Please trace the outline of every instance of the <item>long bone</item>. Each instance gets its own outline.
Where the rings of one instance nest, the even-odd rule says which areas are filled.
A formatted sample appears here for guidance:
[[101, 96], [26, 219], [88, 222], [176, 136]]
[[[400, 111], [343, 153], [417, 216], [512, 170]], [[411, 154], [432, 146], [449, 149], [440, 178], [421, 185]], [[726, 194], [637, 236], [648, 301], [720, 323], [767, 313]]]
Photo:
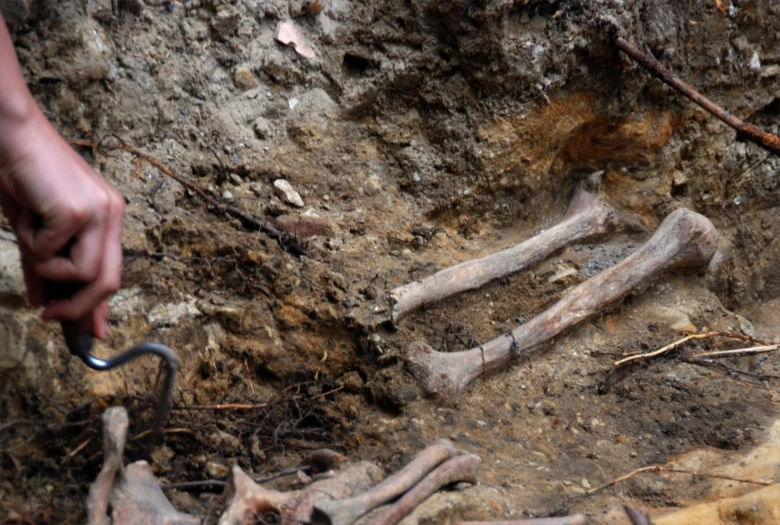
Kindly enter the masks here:
[[510, 334], [501, 336], [481, 346], [464, 351], [451, 353], [437, 352], [423, 342], [412, 342], [407, 351], [407, 359], [411, 372], [429, 393], [441, 395], [455, 395], [481, 374], [500, 367], [521, 354], [576, 325], [647, 282], [662, 271], [680, 267], [700, 267], [708, 263], [716, 251], [717, 231], [706, 217], [681, 207], [664, 220], [655, 233], [641, 248], [621, 262], [570, 290], [554, 305], [528, 322], [515, 328]]
[[311, 523], [315, 525], [350, 525], [370, 511], [408, 491], [433, 469], [456, 454], [455, 448], [449, 440], [443, 439], [432, 444], [416, 454], [412, 461], [400, 471], [389, 477], [369, 491], [354, 497], [342, 500], [320, 502], [315, 505], [311, 516]]
[[473, 454], [464, 454], [452, 458], [441, 464], [398, 500], [390, 505], [377, 515], [368, 520], [365, 525], [395, 525], [414, 510], [429, 497], [444, 486], [457, 482], [466, 482], [476, 484], [476, 472], [481, 461], [479, 457]]
[[424, 305], [445, 299], [467, 291], [476, 289], [490, 282], [526, 270], [563, 248], [580, 240], [609, 232], [617, 223], [615, 211], [595, 193], [599, 186], [600, 173], [594, 173], [578, 187], [566, 213], [561, 221], [544, 232], [517, 245], [482, 258], [466, 261], [438, 272], [421, 280], [391, 290], [393, 324], [398, 322], [403, 318]]

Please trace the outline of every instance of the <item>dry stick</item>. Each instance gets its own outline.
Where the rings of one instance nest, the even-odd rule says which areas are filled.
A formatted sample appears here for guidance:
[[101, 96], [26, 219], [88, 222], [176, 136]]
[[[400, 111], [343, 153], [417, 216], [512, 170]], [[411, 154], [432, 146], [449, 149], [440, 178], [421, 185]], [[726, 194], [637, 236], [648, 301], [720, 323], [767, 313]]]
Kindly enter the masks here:
[[383, 481], [372, 489], [360, 495], [343, 500], [325, 501], [316, 504], [313, 509], [311, 519], [312, 525], [350, 525], [375, 508], [399, 496], [409, 490], [434, 468], [455, 455], [455, 448], [449, 440], [443, 439], [432, 444], [416, 454], [412, 461], [401, 470]]
[[618, 367], [633, 361], [654, 357], [664, 354], [676, 348], [685, 342], [696, 339], [701, 339], [717, 337], [722, 337], [747, 341], [762, 343], [766, 346], [768, 343], [745, 335], [716, 331], [712, 331], [701, 334], [693, 334], [684, 337], [657, 350], [648, 353], [638, 354], [613, 362], [613, 367]]
[[617, 367], [622, 366], [630, 362], [637, 360], [641, 360], [661, 355], [670, 351], [690, 340], [710, 338], [719, 334], [719, 332], [712, 331], [707, 333], [697, 334], [691, 334], [669, 344], [657, 350], [647, 353], [637, 354], [614, 362], [612, 366]]
[[615, 37], [615, 43], [618, 48], [639, 63], [651, 73], [686, 97], [731, 127], [737, 130], [739, 135], [780, 156], [780, 138], [764, 131], [751, 124], [745, 122], [711, 101], [681, 80], [663, 66], [660, 62], [636, 48], [622, 37]]
[[467, 291], [477, 289], [492, 281], [523, 271], [542, 261], [560, 249], [583, 239], [606, 233], [617, 224], [615, 210], [594, 193], [598, 186], [600, 174], [594, 174], [577, 189], [565, 216], [559, 223], [540, 234], [515, 246], [482, 258], [466, 261], [440, 271], [433, 275], [391, 290], [391, 298], [393, 302], [392, 321], [396, 323], [423, 305], [443, 300]]
[[696, 354], [689, 356], [692, 358], [711, 358], [730, 357], [759, 354], [772, 352], [780, 349], [780, 344], [775, 344], [773, 345], [764, 345], [730, 350], [706, 352]]
[[717, 248], [717, 231], [706, 217], [681, 207], [669, 215], [650, 239], [638, 250], [623, 261], [570, 290], [551, 308], [507, 334], [478, 347], [465, 351], [450, 353], [437, 352], [423, 342], [414, 342], [408, 347], [407, 360], [411, 372], [429, 393], [454, 396], [473, 380], [484, 373], [499, 367], [583, 321], [647, 282], [662, 271], [685, 266], [701, 267], [711, 259]]
[[367, 521], [365, 525], [394, 525], [409, 514], [429, 497], [441, 488], [455, 482], [461, 482], [476, 483], [476, 471], [480, 462], [480, 457], [472, 454], [464, 454], [450, 459], [431, 472], [397, 501], [373, 518]]
[[566, 500], [554, 510], [546, 514], [546, 516], [554, 515], [564, 511], [572, 504], [593, 495], [644, 472], [660, 472], [680, 474], [685, 474], [700, 477], [704, 477], [746, 483], [756, 484], [766, 486], [772, 485], [772, 482], [767, 482], [733, 477], [687, 470], [671, 468], [660, 465], [649, 466], [638, 468], [626, 474], [594, 488], [582, 494], [573, 497]]
[[204, 405], [174, 406], [172, 410], [245, 410], [267, 408], [269, 404], [267, 403], [253, 404], [231, 403], [226, 404]]
[[182, 177], [153, 157], [140, 151], [132, 146], [120, 142], [116, 145], [97, 144], [87, 140], [70, 140], [71, 145], [101, 149], [105, 151], [120, 150], [130, 153], [150, 164], [164, 174], [173, 179], [192, 191], [209, 204], [218, 210], [239, 219], [246, 225], [261, 231], [278, 242], [285, 250], [297, 257], [305, 255], [305, 251], [294, 237], [272, 226], [258, 217], [228, 204], [210, 195], [197, 184]]
[[546, 518], [536, 518], [505, 521], [468, 521], [456, 522], [456, 525], [583, 525], [587, 522], [584, 514], [574, 514], [576, 515]]

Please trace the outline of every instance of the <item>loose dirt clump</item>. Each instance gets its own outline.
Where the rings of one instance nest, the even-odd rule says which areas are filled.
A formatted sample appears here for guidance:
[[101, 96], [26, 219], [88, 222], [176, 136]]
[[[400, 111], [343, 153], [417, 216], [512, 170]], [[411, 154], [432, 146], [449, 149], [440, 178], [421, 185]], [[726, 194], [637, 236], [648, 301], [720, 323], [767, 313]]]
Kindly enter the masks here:
[[[565, 500], [639, 467], [663, 463], [699, 449], [716, 450], [723, 463], [765, 442], [777, 413], [778, 353], [700, 365], [683, 357], [691, 351], [728, 348], [717, 338], [701, 340], [665, 356], [613, 371], [612, 363], [628, 352], [653, 350], [691, 331], [728, 330], [763, 339], [778, 338], [780, 291], [780, 161], [683, 99], [618, 52], [609, 36], [615, 29], [738, 116], [777, 135], [780, 92], [780, 8], [772, 2], [580, 1], [322, 1], [321, 13], [299, 2], [236, 0], [36, 2], [12, 32], [27, 80], [48, 117], [126, 198], [124, 288], [113, 298], [110, 336], [97, 350], [105, 356], [142, 340], [157, 339], [178, 351], [182, 366], [164, 446], [143, 436], [151, 417], [157, 364], [143, 359], [111, 373], [95, 373], [67, 355], [56, 326], [42, 323], [24, 301], [12, 240], [0, 238], [0, 520], [42, 523], [82, 522], [87, 489], [101, 466], [99, 414], [120, 403], [131, 412], [126, 459], [147, 459], [162, 484], [225, 479], [232, 464], [251, 474], [285, 470], [322, 446], [396, 470], [423, 446], [443, 437], [482, 457], [478, 488], [434, 497], [431, 506], [408, 519], [427, 523], [452, 517], [499, 519], [551, 511]], [[720, 232], [718, 263], [709, 272], [670, 274], [512, 365], [480, 379], [455, 400], [427, 398], [405, 368], [406, 347], [418, 339], [444, 352], [471, 348], [509, 331], [554, 303], [566, 290], [635, 252], [667, 214], [682, 206], [706, 215]], [[452, 265], [515, 245], [559, 221], [578, 182], [596, 170], [604, 170], [601, 193], [624, 219], [617, 234], [567, 248], [537, 267], [411, 315], [394, 328], [389, 321], [389, 290]], [[596, 523], [609, 523], [626, 498], [658, 508], [685, 506], [707, 496], [713, 480], [645, 475], [570, 506]], [[296, 238], [306, 255], [300, 255], [171, 179], [151, 164], [110, 144], [131, 145], [204, 190], [216, 202], [233, 206]], [[181, 511], [215, 515], [218, 484], [167, 493]], [[307, 60], [273, 39], [278, 22], [293, 22], [313, 47], [316, 57]], [[274, 187], [285, 179], [304, 203], [301, 208]]]

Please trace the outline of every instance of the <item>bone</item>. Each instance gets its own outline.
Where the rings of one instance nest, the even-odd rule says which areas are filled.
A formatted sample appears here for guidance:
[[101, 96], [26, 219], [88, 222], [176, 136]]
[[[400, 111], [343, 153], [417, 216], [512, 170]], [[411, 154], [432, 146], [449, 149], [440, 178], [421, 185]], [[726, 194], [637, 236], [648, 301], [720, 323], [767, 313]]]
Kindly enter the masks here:
[[122, 407], [111, 407], [102, 414], [103, 434], [103, 450], [104, 464], [94, 483], [91, 485], [87, 501], [88, 524], [93, 525], [108, 525], [110, 521], [107, 515], [110, 495], [117, 473], [123, 473], [123, 456], [126, 440], [126, 434], [128, 426], [128, 416], [126, 410]]
[[406, 492], [421, 480], [427, 473], [456, 454], [455, 448], [449, 440], [441, 440], [432, 444], [416, 454], [410, 463], [400, 471], [389, 477], [369, 491], [348, 499], [337, 501], [324, 501], [315, 505], [311, 517], [311, 524], [316, 525], [350, 525], [372, 510]]
[[648, 515], [641, 509], [633, 507], [629, 505], [624, 505], [624, 509], [630, 520], [633, 525], [653, 525]]
[[392, 320], [396, 324], [405, 317], [424, 305], [443, 300], [467, 291], [477, 289], [491, 282], [525, 270], [542, 261], [560, 249], [584, 239], [606, 233], [617, 224], [615, 211], [594, 192], [598, 188], [600, 173], [595, 173], [578, 187], [566, 214], [560, 222], [542, 233], [515, 246], [479, 259], [470, 260], [442, 270], [433, 275], [397, 288], [390, 292], [393, 301]]
[[[178, 512], [166, 498], [158, 484], [147, 462], [141, 460], [123, 468], [123, 456], [128, 425], [127, 411], [122, 407], [112, 407], [105, 411], [102, 417], [104, 446], [104, 466], [91, 487], [87, 501], [88, 525], [152, 525], [156, 524], [179, 525], [197, 525], [202, 521], [197, 517]], [[109, 519], [108, 513], [111, 508]]]
[[584, 525], [586, 522], [586, 517], [582, 514], [576, 514], [574, 515], [558, 517], [527, 519], [507, 521], [485, 522], [481, 521], [465, 522], [456, 522], [456, 525]]
[[666, 270], [685, 267], [700, 267], [708, 263], [716, 251], [717, 233], [711, 222], [706, 217], [681, 207], [664, 220], [655, 233], [641, 248], [623, 261], [572, 289], [550, 308], [530, 321], [514, 329], [510, 334], [499, 337], [479, 347], [460, 352], [442, 353], [421, 342], [412, 342], [407, 351], [407, 359], [411, 372], [429, 393], [444, 396], [456, 395], [472, 381], [482, 374], [500, 367], [522, 354], [583, 321], [629, 293], [648, 283], [653, 277]]
[[377, 483], [381, 478], [381, 470], [373, 464], [366, 462], [358, 462], [348, 466], [324, 479], [319, 480], [300, 490], [288, 492], [280, 492], [266, 489], [257, 484], [238, 467], [233, 467], [225, 492], [225, 499], [230, 503], [219, 520], [218, 525], [242, 525], [253, 516], [271, 513], [280, 515], [283, 523], [308, 523], [314, 506], [325, 500], [335, 500], [348, 498], [367, 489]]
[[451, 458], [437, 467], [397, 501], [382, 511], [377, 515], [366, 521], [365, 525], [394, 525], [407, 516], [419, 505], [441, 488], [452, 483], [461, 482], [476, 483], [476, 471], [481, 461], [478, 455], [465, 454]]
[[224, 499], [229, 502], [228, 507], [219, 519], [218, 525], [233, 525], [242, 524], [251, 515], [260, 515], [273, 512], [281, 515], [282, 510], [290, 505], [299, 494], [297, 491], [284, 493], [265, 489], [253, 481], [250, 477], [246, 475], [240, 467], [233, 465], [224, 493]]

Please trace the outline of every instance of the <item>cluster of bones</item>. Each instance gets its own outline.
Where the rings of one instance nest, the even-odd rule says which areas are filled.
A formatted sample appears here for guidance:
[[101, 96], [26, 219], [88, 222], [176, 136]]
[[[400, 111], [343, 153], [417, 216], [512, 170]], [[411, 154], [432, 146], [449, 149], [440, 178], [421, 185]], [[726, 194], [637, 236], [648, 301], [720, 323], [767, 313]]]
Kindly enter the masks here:
[[[706, 217], [684, 208], [679, 208], [667, 216], [649, 240], [629, 257], [566, 292], [560, 300], [547, 310], [511, 331], [475, 348], [458, 352], [438, 352], [423, 342], [412, 342], [407, 351], [407, 362], [412, 373], [428, 393], [447, 397], [458, 394], [470, 383], [482, 374], [496, 369], [601, 311], [628, 294], [638, 290], [660, 273], [675, 268], [700, 268], [709, 263], [717, 250], [717, 231]], [[615, 210], [598, 195], [600, 173], [594, 173], [579, 186], [563, 219], [556, 225], [518, 245], [482, 258], [468, 261], [445, 269], [433, 275], [392, 290], [392, 320], [395, 324], [415, 310], [527, 269], [569, 245], [611, 231], [618, 223]]]
[[[314, 525], [396, 525], [436, 491], [456, 483], [475, 483], [480, 457], [457, 449], [447, 440], [440, 440], [423, 449], [401, 470], [387, 478], [379, 467], [367, 461], [349, 462], [340, 454], [325, 450], [314, 452], [308, 460], [310, 471], [321, 473], [308, 478], [303, 489], [282, 492], [263, 488], [237, 466], [232, 468], [225, 492], [226, 509], [219, 520], [219, 525], [253, 524], [256, 516], [274, 515], [280, 523], [306, 523]], [[717, 232], [708, 218], [681, 207], [670, 214], [646, 243], [626, 259], [566, 292], [554, 306], [508, 333], [471, 350], [442, 353], [419, 341], [411, 344], [406, 355], [410, 369], [428, 393], [446, 396], [456, 395], [478, 376], [501, 366], [606, 308], [616, 301], [643, 286], [659, 273], [675, 268], [701, 268], [711, 260], [717, 249]], [[443, 300], [529, 268], [571, 244], [613, 231], [618, 222], [615, 210], [598, 195], [599, 174], [593, 174], [578, 187], [566, 214], [558, 224], [521, 244], [480, 259], [468, 261], [393, 290], [392, 322], [396, 323], [420, 307]], [[164, 523], [170, 525], [193, 525], [201, 523], [201, 518], [176, 511], [164, 495], [146, 462], [140, 461], [124, 467], [122, 459], [128, 423], [126, 410], [115, 406], [104, 413], [104, 466], [90, 490], [87, 506], [90, 525], [112, 525]], [[565, 525], [584, 524], [583, 515], [514, 522]]]

